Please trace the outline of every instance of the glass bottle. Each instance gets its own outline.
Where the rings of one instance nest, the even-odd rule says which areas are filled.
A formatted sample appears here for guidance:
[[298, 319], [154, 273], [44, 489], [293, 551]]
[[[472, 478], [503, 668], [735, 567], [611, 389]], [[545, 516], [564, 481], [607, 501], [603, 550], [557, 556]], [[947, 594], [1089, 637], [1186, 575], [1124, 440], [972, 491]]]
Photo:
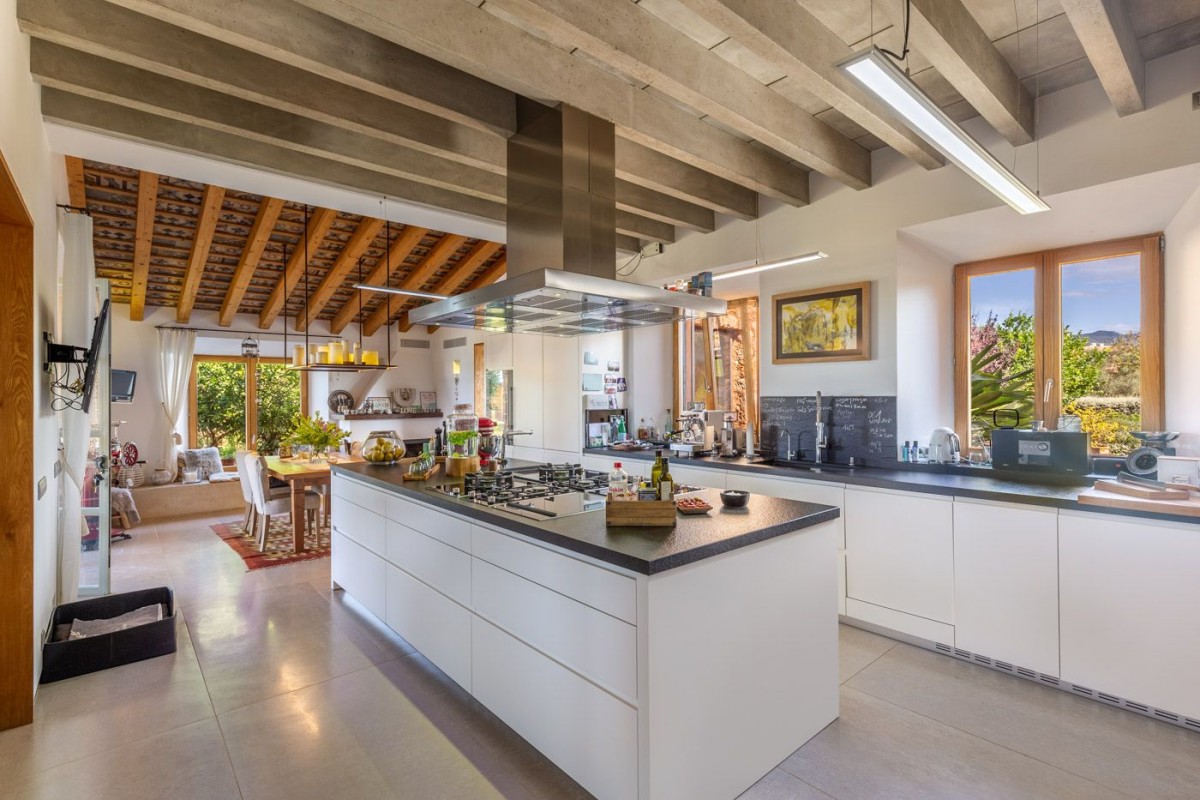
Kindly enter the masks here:
[[447, 458], [468, 458], [475, 457], [478, 452], [479, 429], [478, 418], [472, 411], [470, 404], [457, 404], [454, 413], [447, 418]]
[[662, 469], [658, 486], [660, 500], [671, 500], [674, 492], [674, 482], [669, 470], [669, 458], [665, 456], [662, 459]]
[[655, 460], [651, 469], [650, 480], [651, 487], [657, 490], [659, 486], [663, 469], [663, 449], [656, 450]]
[[629, 478], [628, 474], [622, 467], [621, 462], [615, 462], [613, 468], [608, 477], [608, 498], [613, 501], [624, 501], [629, 499]]

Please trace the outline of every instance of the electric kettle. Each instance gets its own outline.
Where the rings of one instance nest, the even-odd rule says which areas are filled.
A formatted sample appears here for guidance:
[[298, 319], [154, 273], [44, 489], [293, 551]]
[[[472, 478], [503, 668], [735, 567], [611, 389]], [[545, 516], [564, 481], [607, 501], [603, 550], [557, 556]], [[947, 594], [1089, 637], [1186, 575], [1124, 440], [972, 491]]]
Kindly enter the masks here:
[[956, 463], [960, 461], [960, 453], [961, 449], [959, 436], [951, 429], [946, 427], [941, 427], [933, 430], [930, 436], [929, 453], [929, 461], [937, 463]]

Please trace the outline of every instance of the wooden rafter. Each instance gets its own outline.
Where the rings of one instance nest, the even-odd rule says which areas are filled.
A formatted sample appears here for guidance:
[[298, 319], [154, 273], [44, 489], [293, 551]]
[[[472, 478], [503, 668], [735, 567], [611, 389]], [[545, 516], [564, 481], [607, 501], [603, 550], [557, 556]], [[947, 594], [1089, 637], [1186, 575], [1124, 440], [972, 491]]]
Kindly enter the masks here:
[[269, 299], [260, 312], [259, 327], [264, 330], [270, 327], [284, 307], [287, 299], [291, 294], [300, 280], [306, 267], [305, 255], [315, 253], [318, 245], [324, 238], [337, 215], [336, 211], [324, 208], [315, 208], [309, 219], [307, 241], [302, 241], [292, 252], [285, 266], [284, 275], [274, 288]]
[[253, 276], [264, 249], [270, 237], [283, 206], [284, 200], [271, 197], [264, 197], [222, 305], [218, 321], [221, 326], [226, 327], [231, 325]]
[[152, 241], [158, 184], [158, 174], [141, 170], [138, 176], [136, 231], [134, 254], [132, 265], [132, 283], [129, 318], [134, 321], [143, 320], [149, 275]]
[[[463, 292], [473, 291], [493, 283], [506, 273], [507, 265], [506, 254], [501, 254], [488, 268], [463, 289]], [[401, 322], [401, 332], [407, 332], [412, 326], [407, 320], [408, 314], [404, 312]], [[431, 334], [437, 330], [439, 326], [430, 324], [426, 329], [427, 333]], [[448, 293], [455, 293], [452, 289], [447, 288]], [[444, 281], [443, 286], [449, 287], [449, 283]]]
[[188, 323], [206, 264], [224, 199], [225, 189], [210, 185], [205, 188], [200, 212], [195, 222], [195, 232], [177, 307], [176, 318], [178, 323]]
[[[389, 248], [385, 259], [375, 266], [365, 282], [374, 285], [383, 285], [393, 273], [404, 264], [407, 257], [428, 233], [426, 229], [415, 226], [407, 226]], [[335, 315], [330, 327], [333, 334], [338, 334], [359, 315], [360, 302], [365, 303], [372, 299], [377, 293], [358, 290], [363, 293], [359, 296], [352, 296]]]
[[86, 207], [86, 196], [83, 159], [78, 157], [66, 156], [65, 160], [68, 182], [69, 204], [78, 209]]
[[[431, 291], [435, 293], [450, 295], [455, 294], [459, 286], [501, 248], [499, 244], [485, 241], [481, 241], [452, 269], [440, 280]], [[501, 255], [500, 260], [504, 260], [505, 256]]]
[[296, 317], [296, 330], [302, 330], [318, 318], [343, 282], [355, 267], [362, 256], [371, 245], [384, 225], [384, 221], [379, 219], [364, 217], [347, 243], [333, 266], [326, 274], [306, 302], [306, 313]]
[[[397, 288], [408, 290], [418, 290], [453, 256], [466, 240], [467, 237], [455, 234], [446, 234], [411, 271]], [[398, 310], [398, 306], [389, 304], [386, 299], [372, 312], [365, 322], [363, 330], [365, 335], [371, 336], [381, 327], [389, 323], [392, 312]]]

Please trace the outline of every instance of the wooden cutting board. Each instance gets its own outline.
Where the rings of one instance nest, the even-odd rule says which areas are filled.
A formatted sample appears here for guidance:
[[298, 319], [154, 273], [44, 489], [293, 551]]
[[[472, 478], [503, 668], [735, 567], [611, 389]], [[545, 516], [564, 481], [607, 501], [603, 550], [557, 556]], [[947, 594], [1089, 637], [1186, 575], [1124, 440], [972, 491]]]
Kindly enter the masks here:
[[1127, 510], [1200, 517], [1200, 499], [1174, 500], [1159, 500], [1143, 499], [1105, 491], [1101, 488], [1092, 487], [1081, 492], [1077, 499], [1080, 504], [1123, 509]]
[[1177, 488], [1159, 488], [1117, 481], [1099, 480], [1095, 482], [1094, 487], [1102, 491], [1114, 494], [1118, 494], [1146, 500], [1188, 500], [1190, 491], [1184, 486]]

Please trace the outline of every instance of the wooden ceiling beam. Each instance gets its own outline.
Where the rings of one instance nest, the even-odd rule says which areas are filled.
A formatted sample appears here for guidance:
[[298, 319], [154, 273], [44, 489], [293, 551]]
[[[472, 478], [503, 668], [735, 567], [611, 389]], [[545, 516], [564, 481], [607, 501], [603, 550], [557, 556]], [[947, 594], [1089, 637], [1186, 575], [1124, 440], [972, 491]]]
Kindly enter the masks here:
[[[478, 289], [493, 283], [506, 273], [507, 265], [506, 255], [502, 254], [495, 262], [463, 289], [463, 293]], [[406, 332], [412, 327], [412, 323], [408, 321], [408, 312], [404, 311], [400, 318], [400, 333]], [[452, 289], [449, 281], [443, 281], [441, 285], [446, 289], [447, 293], [456, 294]], [[441, 326], [435, 325], [429, 325], [425, 327], [428, 335], [433, 333]]]
[[[435, 293], [449, 295], [455, 294], [458, 287], [481, 266], [499, 250], [503, 248], [502, 244], [491, 242], [481, 241], [429, 291]], [[499, 260], [505, 260], [505, 256], [501, 255]]]
[[[365, 282], [372, 285], [384, 285], [395, 271], [401, 268], [412, 251], [428, 233], [427, 229], [416, 226], [406, 226], [394, 242], [392, 242], [384, 259], [375, 265]], [[348, 324], [357, 318], [362, 304], [370, 301], [377, 293], [363, 290], [359, 290], [350, 297], [337, 312], [330, 326], [331, 332], [335, 335], [340, 334]]]
[[791, 79], [905, 156], [927, 169], [937, 168], [945, 163], [941, 154], [917, 134], [877, 99], [867, 93], [835, 65], [852, 54], [851, 47], [798, 2], [763, 2], [759, 0], [683, 0], [683, 4], [766, 60], [781, 67]]
[[221, 307], [218, 322], [223, 327], [230, 326], [238, 311], [242, 299], [253, 277], [263, 250], [274, 229], [275, 223], [283, 206], [283, 200], [271, 197], [264, 197]]
[[1126, 116], [1145, 109], [1145, 66], [1137, 36], [1132, 26], [1126, 4], [1123, 0], [1062, 0], [1062, 7], [1119, 116]]
[[[961, 0], [911, 0], [910, 31], [911, 44], [1013, 146], [1030, 143], [1034, 138], [1034, 105], [1032, 95], [1022, 85], [1011, 67]], [[903, 31], [906, 0], [883, 0], [879, 6], [899, 29]]]
[[135, 243], [132, 264], [132, 285], [129, 315], [131, 321], [141, 321], [144, 317], [147, 287], [149, 275], [155, 212], [157, 198], [158, 174], [141, 170], [138, 175], [138, 182]]
[[337, 217], [337, 211], [325, 208], [314, 208], [310, 215], [307, 228], [307, 236], [294, 248], [285, 265], [284, 274], [274, 288], [268, 301], [260, 312], [259, 323], [260, 329], [269, 329], [285, 306], [286, 302], [303, 276], [304, 271], [307, 267], [306, 256], [311, 260], [324, 239], [332, 224]]
[[[554, 39], [569, 42], [596, 58], [786, 156], [859, 190], [871, 184], [870, 152], [716, 53], [640, 6], [630, 7], [629, 0], [489, 0], [489, 5], [496, 5]], [[559, 99], [576, 103], [570, 95], [559, 95]]]
[[[418, 290], [453, 256], [468, 237], [455, 234], [444, 234], [442, 238], [410, 272], [397, 288], [408, 290]], [[389, 294], [372, 312], [363, 325], [363, 334], [370, 336], [389, 323], [391, 314], [403, 307], [399, 304], [391, 305], [388, 301]]]
[[380, 219], [364, 217], [334, 264], [324, 276], [320, 283], [306, 301], [306, 313], [296, 317], [296, 330], [303, 330], [320, 316], [337, 290], [341, 287], [346, 278], [356, 266], [362, 256], [371, 245], [384, 225], [384, 221]]
[[68, 183], [68, 190], [69, 204], [78, 209], [87, 208], [87, 203], [83, 159], [78, 157], [66, 156], [65, 161]]
[[191, 314], [208, 258], [217, 223], [220, 218], [225, 191], [222, 187], [210, 185], [205, 187], [200, 213], [196, 219], [191, 249], [188, 259], [185, 276], [176, 311], [176, 322], [183, 324], [189, 322]]
[[[472, 74], [497, 83], [523, 96], [549, 101], [568, 101], [588, 113], [614, 122], [619, 136], [630, 138], [668, 156], [687, 161], [721, 177], [796, 206], [808, 203], [808, 172], [778, 155], [710, 125], [699, 124], [692, 114], [627, 83], [623, 79], [462, 0], [298, 0], [302, 4]], [[815, 147], [823, 147], [830, 142], [818, 142]]]

